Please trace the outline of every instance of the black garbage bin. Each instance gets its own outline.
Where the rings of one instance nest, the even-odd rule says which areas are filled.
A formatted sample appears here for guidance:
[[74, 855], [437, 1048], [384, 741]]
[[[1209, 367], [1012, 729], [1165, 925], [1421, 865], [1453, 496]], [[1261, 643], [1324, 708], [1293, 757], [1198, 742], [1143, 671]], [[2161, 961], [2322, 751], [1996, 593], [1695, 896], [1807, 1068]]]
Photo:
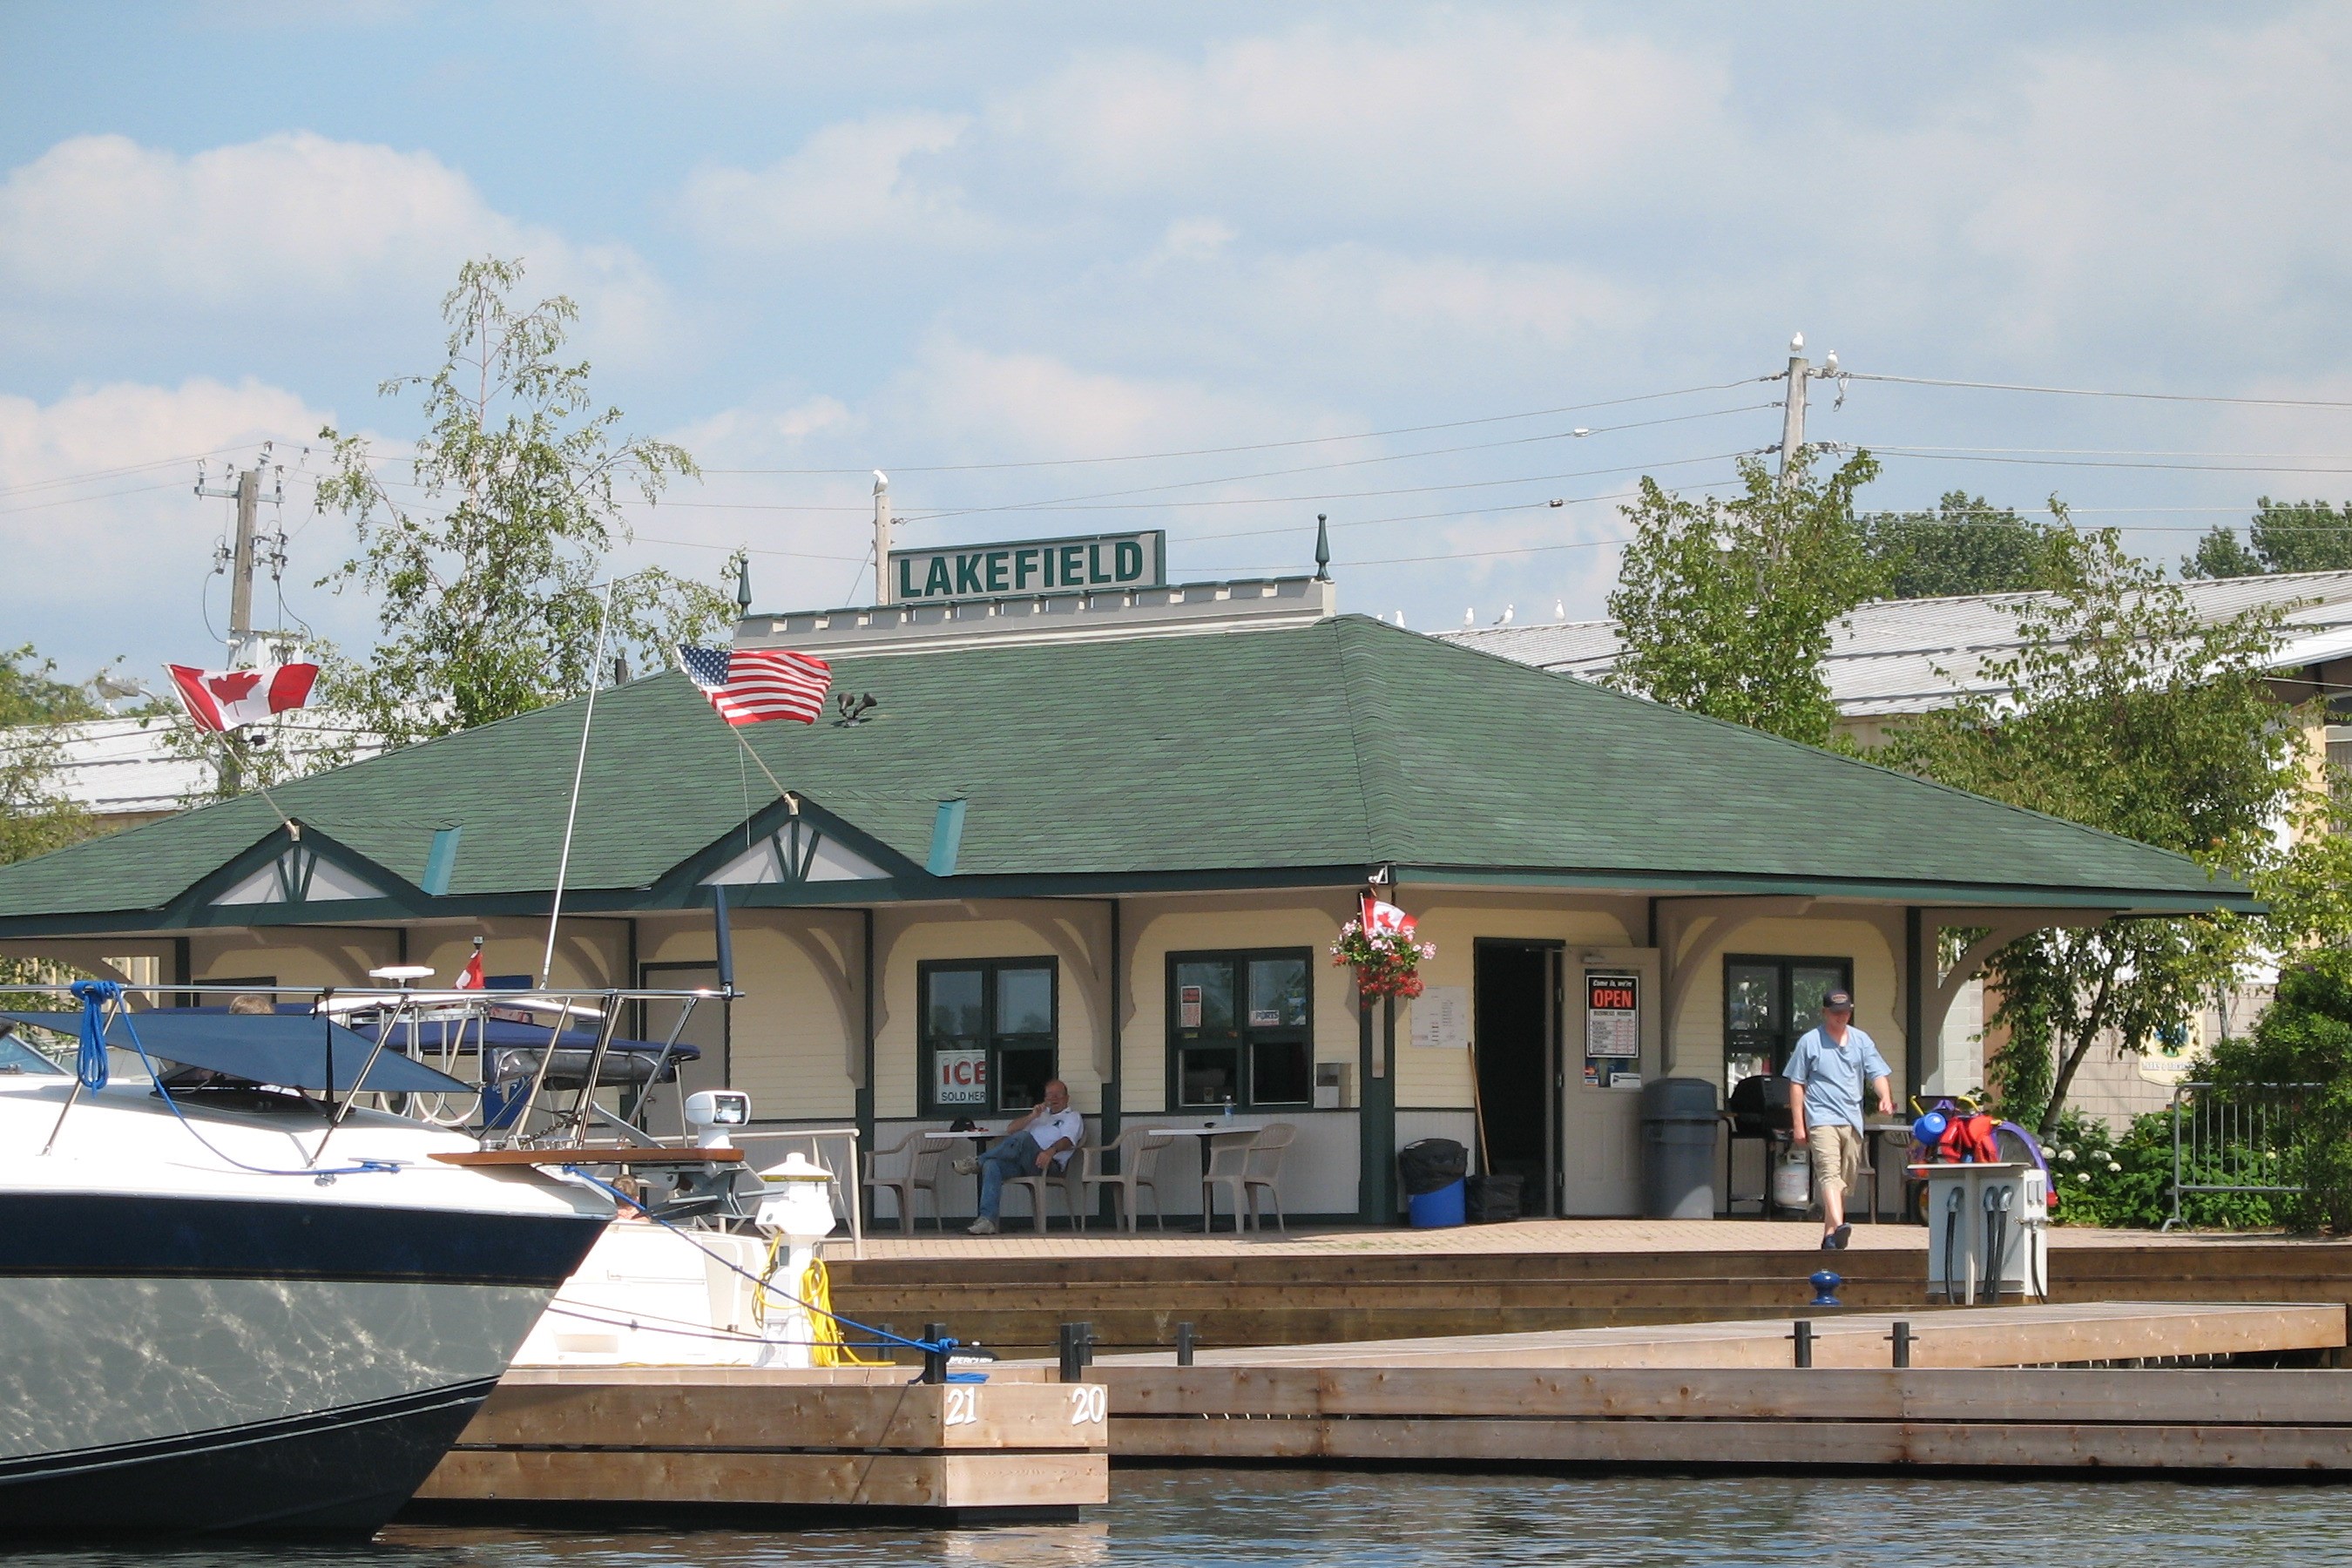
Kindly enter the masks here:
[[1468, 1161], [1466, 1147], [1454, 1140], [1433, 1138], [1419, 1140], [1402, 1148], [1398, 1154], [1400, 1177], [1412, 1225], [1419, 1228], [1459, 1226], [1465, 1222], [1464, 1187]]
[[1710, 1218], [1715, 1211], [1713, 1175], [1718, 1125], [1715, 1089], [1707, 1079], [1668, 1078], [1646, 1082], [1641, 1092], [1643, 1214], [1651, 1218]]

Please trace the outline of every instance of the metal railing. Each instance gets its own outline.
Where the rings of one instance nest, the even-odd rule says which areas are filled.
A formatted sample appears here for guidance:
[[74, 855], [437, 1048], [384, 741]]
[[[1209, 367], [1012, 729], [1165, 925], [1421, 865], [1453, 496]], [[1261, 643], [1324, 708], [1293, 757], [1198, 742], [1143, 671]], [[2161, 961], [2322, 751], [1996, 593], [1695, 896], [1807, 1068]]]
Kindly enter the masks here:
[[2169, 1215], [2161, 1226], [2167, 1231], [2184, 1225], [2183, 1199], [2186, 1194], [2283, 1195], [2303, 1193], [2303, 1183], [2280, 1179], [2298, 1168], [2294, 1158], [2304, 1135], [2305, 1098], [2324, 1086], [2307, 1083], [2273, 1083], [2222, 1086], [2209, 1082], [2185, 1082], [2176, 1085], [2171, 1108], [2173, 1152]]

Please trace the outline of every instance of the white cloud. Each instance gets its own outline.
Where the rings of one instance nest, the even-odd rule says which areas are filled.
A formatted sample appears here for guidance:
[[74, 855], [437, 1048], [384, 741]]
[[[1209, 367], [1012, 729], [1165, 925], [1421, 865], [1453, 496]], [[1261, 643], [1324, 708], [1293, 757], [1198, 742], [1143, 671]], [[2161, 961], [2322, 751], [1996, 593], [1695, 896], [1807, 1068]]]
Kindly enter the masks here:
[[683, 194], [682, 208], [689, 224], [708, 244], [725, 249], [783, 251], [855, 242], [917, 242], [929, 247], [964, 244], [985, 237], [991, 226], [969, 209], [958, 189], [935, 179], [937, 158], [956, 147], [972, 124], [967, 116], [916, 111], [882, 114], [823, 127], [791, 155], [761, 171], [717, 165], [695, 174]]
[[[47, 585], [14, 595], [2, 642], [32, 639], [72, 670], [82, 671], [122, 652], [167, 647], [182, 660], [199, 661], [216, 650], [204, 626], [203, 593], [229, 502], [193, 496], [197, 455], [209, 453], [215, 484], [233, 468], [256, 463], [263, 441], [278, 442], [274, 458], [294, 468], [299, 449], [331, 416], [293, 392], [249, 382], [236, 386], [194, 378], [175, 387], [122, 383], [79, 390], [48, 403], [0, 395], [0, 551], [16, 583]], [[323, 520], [297, 544], [286, 590], [298, 611], [325, 622], [341, 612], [307, 585], [340, 558], [349, 541], [335, 520]], [[307, 488], [289, 475], [284, 522], [297, 530], [311, 516]], [[225, 592], [215, 583], [211, 605], [215, 625], [225, 625]], [[264, 524], [275, 527], [278, 513], [265, 507]]]
[[993, 107], [992, 126], [1007, 142], [1025, 143], [1074, 190], [1095, 195], [1199, 196], [1328, 222], [1374, 216], [1412, 220], [1474, 213], [1480, 227], [1510, 229], [1558, 218], [1562, 205], [1639, 182], [1643, 174], [1717, 142], [1728, 75], [1713, 62], [1636, 39], [1601, 38], [1553, 16], [1530, 20], [1448, 10], [1390, 35], [1318, 25], [1211, 44], [1196, 59], [1140, 51], [1086, 52], [1053, 78]]
[[177, 312], [242, 316], [255, 324], [292, 316], [329, 317], [411, 300], [423, 310], [449, 286], [460, 259], [488, 252], [529, 259], [531, 288], [571, 293], [583, 307], [583, 337], [624, 353], [653, 343], [672, 328], [664, 289], [629, 248], [615, 245], [581, 246], [493, 210], [467, 177], [427, 153], [292, 132], [184, 155], [110, 134], [70, 138], [10, 172], [0, 188], [0, 287], [15, 297], [9, 313], [47, 331], [61, 311], [117, 321]]

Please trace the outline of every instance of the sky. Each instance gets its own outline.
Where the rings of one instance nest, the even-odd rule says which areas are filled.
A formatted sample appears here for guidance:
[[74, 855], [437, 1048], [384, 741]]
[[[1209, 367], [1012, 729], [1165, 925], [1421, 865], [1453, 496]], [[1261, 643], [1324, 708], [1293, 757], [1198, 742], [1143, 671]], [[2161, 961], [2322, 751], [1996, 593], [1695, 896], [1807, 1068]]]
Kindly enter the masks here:
[[[468, 256], [523, 258], [528, 293], [572, 297], [597, 398], [695, 457], [706, 476], [640, 508], [621, 560], [709, 579], [743, 545], [761, 612], [869, 599], [872, 469], [887, 470], [905, 546], [1164, 528], [1176, 581], [1310, 571], [1318, 513], [1328, 516], [1340, 605], [1428, 629], [1602, 614], [1636, 479], [1720, 494], [1741, 456], [1777, 448], [1790, 334], [1855, 375], [1812, 384], [1808, 436], [1880, 454], [1868, 507], [1917, 508], [1957, 488], [2026, 510], [2055, 497], [2166, 562], [2262, 497], [2352, 497], [2352, 7], [2320, 5], [1488, 5], [688, 4], [13, 3], [0, 16], [0, 647], [32, 640], [70, 674], [218, 661], [227, 589], [213, 567], [230, 503], [191, 492], [267, 454], [290, 561], [262, 614], [363, 648], [370, 606], [316, 584], [352, 551], [350, 521], [313, 506], [322, 426], [365, 434], [394, 463], [418, 431], [416, 401], [377, 387], [440, 362], [439, 299]], [[2155, 395], [2069, 395], [1921, 384], [1956, 381]]]

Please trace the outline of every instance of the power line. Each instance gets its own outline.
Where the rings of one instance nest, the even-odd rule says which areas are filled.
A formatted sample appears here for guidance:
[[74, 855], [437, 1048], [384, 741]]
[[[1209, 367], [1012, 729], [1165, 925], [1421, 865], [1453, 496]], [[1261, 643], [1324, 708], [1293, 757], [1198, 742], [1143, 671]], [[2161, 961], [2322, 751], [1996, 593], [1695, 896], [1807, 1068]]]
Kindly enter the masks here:
[[2212, 472], [2300, 475], [2330, 475], [2352, 473], [2352, 467], [2314, 468], [2293, 468], [2273, 464], [2163, 463], [2083, 458], [2038, 458], [1998, 455], [1967, 456], [1948, 452], [1893, 447], [1867, 447], [1874, 455], [1952, 462], [1979, 462], [2021, 466], [2127, 469], [2146, 471]]
[[194, 453], [26, 482], [0, 488], [0, 496], [10, 495], [88, 482], [254, 449], [271, 443], [256, 441]]
[[2261, 406], [2352, 409], [2352, 401], [2249, 397], [2227, 395], [2157, 393], [2007, 384], [1841, 371], [1838, 379], [1931, 386], [2135, 400]]
[[65, 497], [0, 509], [0, 515], [10, 515], [68, 505], [104, 500], [126, 496], [184, 488], [184, 481], [173, 480], [159, 484], [136, 487], [89, 495]]
[[1578, 438], [1650, 426], [1725, 416], [1778, 405], [1766, 404], [1716, 410], [1595, 429], [1583, 429], [1414, 452], [1341, 460], [1322, 464], [1172, 482], [1107, 492], [1035, 501], [938, 510], [908, 515], [908, 521], [934, 521], [950, 517], [1015, 510], [1050, 510], [1070, 503], [1115, 499], [1261, 479], [1287, 476], [1543, 441]]
[[[1528, 411], [1344, 435], [1213, 447], [1079, 458], [946, 465], [883, 465], [894, 473], [961, 472], [1091, 465], [1252, 452], [1377, 438], [1561, 415], [1735, 388], [1778, 376], [1748, 376], [1729, 382]], [[705, 473], [747, 475], [864, 475], [872, 465], [859, 468], [705, 468]]]

